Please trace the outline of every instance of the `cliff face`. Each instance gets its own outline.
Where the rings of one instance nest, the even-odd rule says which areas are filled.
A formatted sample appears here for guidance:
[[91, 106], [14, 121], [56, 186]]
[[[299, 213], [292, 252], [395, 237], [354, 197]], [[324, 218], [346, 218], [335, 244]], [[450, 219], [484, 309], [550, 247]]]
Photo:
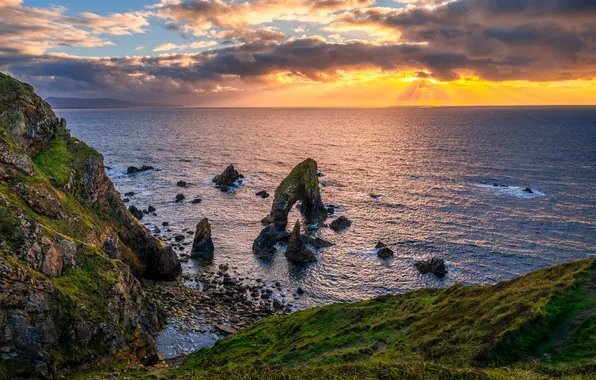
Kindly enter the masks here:
[[141, 276], [156, 279], [175, 279], [180, 272], [180, 263], [171, 248], [155, 238], [128, 212], [104, 171], [103, 157], [84, 143], [70, 136], [63, 119], [57, 119], [49, 105], [36, 95], [31, 87], [0, 73], [0, 376], [37, 373], [43, 375], [53, 372], [57, 367], [78, 363], [95, 357], [116, 353], [128, 354], [133, 360], [150, 361], [156, 358], [152, 334], [160, 327], [161, 317], [155, 308], [149, 308], [138, 280]]

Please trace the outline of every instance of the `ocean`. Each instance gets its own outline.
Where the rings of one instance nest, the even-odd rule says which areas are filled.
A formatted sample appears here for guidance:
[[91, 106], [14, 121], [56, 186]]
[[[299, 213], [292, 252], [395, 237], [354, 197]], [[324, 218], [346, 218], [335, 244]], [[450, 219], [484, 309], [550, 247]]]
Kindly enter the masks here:
[[[72, 133], [104, 154], [108, 173], [120, 193], [135, 192], [128, 204], [144, 209], [154, 205], [157, 216], [147, 215], [142, 220], [151, 230], [156, 224], [162, 231], [163, 240], [194, 227], [201, 218], [208, 217], [212, 226], [215, 251], [214, 267], [226, 263], [241, 277], [277, 281], [289, 288], [303, 287], [307, 294], [294, 302], [299, 307], [365, 299], [388, 293], [399, 293], [425, 287], [446, 287], [454, 284], [479, 285], [510, 279], [547, 266], [585, 257], [596, 257], [596, 107], [550, 108], [514, 107], [495, 108], [463, 108], [311, 109], [149, 109], [57, 110], [58, 116], [66, 118]], [[336, 244], [317, 253], [318, 262], [303, 266], [291, 265], [279, 251], [271, 263], [260, 260], [251, 253], [251, 245], [262, 228], [260, 220], [269, 213], [273, 197], [262, 199], [254, 194], [262, 189], [272, 193], [292, 167], [308, 157], [317, 160], [321, 174], [323, 202], [341, 206], [335, 216], [346, 215], [354, 224], [340, 234], [323, 227], [316, 234]], [[247, 178], [234, 192], [224, 193], [215, 188], [210, 180], [232, 163]], [[443, 277], [418, 273], [413, 262], [435, 256], [444, 258], [450, 273]], [[373, 248], [380, 239], [395, 251], [394, 258], [380, 260]], [[131, 176], [124, 172], [128, 166], [153, 165], [155, 170]], [[192, 260], [182, 265], [186, 274], [204, 270], [204, 265]], [[172, 202], [177, 193], [185, 193], [185, 202]], [[291, 227], [300, 214], [292, 211], [289, 219]], [[192, 184], [186, 188], [175, 186], [180, 179]], [[197, 196], [203, 200], [198, 205], [189, 202]], [[168, 221], [170, 232], [161, 226]], [[534, 193], [521, 191], [529, 186]]]

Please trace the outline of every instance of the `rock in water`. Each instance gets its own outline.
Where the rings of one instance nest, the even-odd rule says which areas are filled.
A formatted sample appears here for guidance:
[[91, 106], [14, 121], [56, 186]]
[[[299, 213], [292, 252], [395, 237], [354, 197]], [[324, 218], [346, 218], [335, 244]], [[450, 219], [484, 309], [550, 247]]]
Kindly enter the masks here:
[[143, 211], [142, 211], [135, 206], [133, 205], [129, 207], [128, 210], [134, 217], [140, 220], [142, 219], [144, 215]]
[[380, 248], [377, 253], [379, 257], [383, 258], [381, 259], [386, 259], [394, 255], [394, 253], [389, 247], [385, 246], [385, 247]]
[[276, 251], [275, 245], [277, 238], [277, 233], [273, 224], [270, 224], [263, 229], [253, 243], [252, 250], [254, 254], [260, 257], [269, 259], [272, 258]]
[[429, 260], [416, 262], [415, 265], [418, 270], [423, 273], [432, 273], [440, 276], [444, 275], [449, 272], [446, 267], [443, 259], [434, 257]]
[[533, 193], [532, 189], [528, 187], [527, 186], [524, 190], [523, 188], [523, 192], [526, 192], [531, 194], [532, 193]]
[[309, 244], [318, 249], [319, 248], [325, 248], [333, 246], [334, 244], [328, 241], [318, 237], [314, 238], [304, 234], [303, 238], [303, 242], [304, 240], [305, 244]]
[[265, 224], [274, 223], [277, 229], [286, 229], [288, 213], [297, 201], [301, 201], [301, 205], [300, 210], [305, 219], [307, 224], [316, 224], [327, 218], [327, 211], [322, 202], [317, 174], [317, 165], [316, 161], [309, 158], [302, 162], [292, 169], [291, 173], [284, 179], [276, 189], [270, 214], [261, 221]]
[[153, 168], [155, 167], [151, 166], [144, 165], [140, 168], [133, 166], [131, 166], [127, 168], [127, 174], [135, 174], [151, 170], [155, 169]]
[[330, 228], [336, 232], [338, 232], [345, 229], [349, 227], [352, 223], [348, 218], [344, 216], [341, 216], [334, 220], [330, 223]]
[[180, 193], [175, 196], [175, 203], [177, 203], [182, 202], [185, 198], [184, 194]]
[[297, 220], [291, 235], [285, 255], [288, 260], [292, 262], [299, 263], [307, 263], [317, 261], [317, 260], [314, 254], [305, 244], [303, 237], [300, 232], [300, 222], [301, 221]]
[[270, 195], [267, 191], [264, 190], [260, 191], [254, 194], [262, 198], [264, 198], [264, 199], [269, 197]]
[[213, 258], [214, 251], [214, 247], [213, 242], [211, 236], [211, 228], [209, 222], [207, 218], [204, 218], [197, 224], [190, 257], [200, 259], [207, 262], [212, 262]]
[[221, 174], [214, 177], [212, 181], [219, 188], [223, 191], [227, 191], [231, 187], [236, 185], [236, 182], [240, 180], [243, 176], [235, 169], [233, 165], [229, 165]]
[[381, 241], [380, 241], [376, 244], [375, 249], [380, 249], [388, 246], [386, 245], [388, 244], [386, 244]]

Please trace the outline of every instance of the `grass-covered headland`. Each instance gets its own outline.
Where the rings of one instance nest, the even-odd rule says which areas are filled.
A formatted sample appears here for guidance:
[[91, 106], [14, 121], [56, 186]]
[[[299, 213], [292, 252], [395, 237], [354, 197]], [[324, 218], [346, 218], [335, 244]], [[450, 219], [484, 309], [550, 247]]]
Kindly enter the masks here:
[[[306, 310], [290, 315], [270, 318], [228, 339], [218, 342], [215, 347], [191, 354], [181, 365], [163, 369], [121, 368], [117, 375], [130, 378], [189, 379], [404, 379], [585, 379], [596, 378], [596, 259], [587, 259], [544, 269], [511, 281], [483, 287], [454, 286], [447, 289], [424, 289], [397, 296], [384, 296], [363, 302], [330, 305]], [[114, 375], [114, 368], [109, 372], [99, 371], [87, 372], [78, 376], [101, 378]]]

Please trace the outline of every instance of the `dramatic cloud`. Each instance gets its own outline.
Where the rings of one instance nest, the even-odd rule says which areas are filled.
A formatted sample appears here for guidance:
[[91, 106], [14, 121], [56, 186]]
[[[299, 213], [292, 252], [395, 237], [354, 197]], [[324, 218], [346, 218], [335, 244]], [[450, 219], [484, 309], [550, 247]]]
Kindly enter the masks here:
[[195, 42], [190, 44], [178, 45], [172, 43], [168, 43], [160, 45], [153, 49], [154, 52], [162, 52], [174, 50], [200, 49], [210, 47], [218, 44], [214, 41], [201, 41]]
[[72, 46], [95, 47], [114, 44], [100, 35], [129, 35], [133, 33], [144, 33], [144, 27], [149, 25], [143, 13], [139, 12], [123, 14], [118, 13], [105, 16], [101, 16], [87, 12], [82, 13], [76, 17], [67, 16], [65, 8], [56, 6], [44, 9], [40, 8], [24, 7], [21, 0], [0, 0], [0, 51], [13, 50], [33, 54], [40, 54], [52, 48]]
[[201, 36], [207, 31], [214, 28], [221, 29], [246, 29], [252, 26], [282, 20], [302, 20], [310, 22], [323, 22], [330, 21], [334, 12], [351, 10], [372, 5], [373, 0], [257, 0], [250, 2], [227, 2], [219, 0], [196, 0], [192, 1], [174, 0], [163, 0], [159, 3], [150, 7], [157, 17], [167, 20], [169, 28], [183, 31], [185, 35], [190, 32], [197, 36]]
[[[0, 0], [0, 68], [32, 83], [45, 93], [72, 92], [87, 95], [119, 93], [134, 97], [193, 96], [228, 92], [250, 94], [255, 91], [318, 85], [327, 87], [339, 83], [377, 83], [393, 79], [404, 80], [403, 92], [394, 98], [401, 103], [432, 97], [436, 100], [450, 98], [442, 88], [448, 82], [467, 84], [472, 80], [489, 82], [518, 81], [548, 82], [596, 79], [596, 2], [587, 0], [397, 0], [394, 6], [377, 6], [373, 0], [264, 0], [242, 1], [205, 0], [163, 0], [137, 11], [102, 15], [86, 12], [72, 15], [63, 7], [35, 8], [27, 7], [19, 0]], [[152, 44], [150, 40], [140, 40], [133, 45], [130, 56], [89, 58], [57, 53], [61, 47], [76, 46], [94, 49], [115, 43], [109, 39], [118, 36], [140, 36], [150, 30], [157, 30], [169, 38]], [[141, 49], [153, 56], [133, 56]], [[290, 37], [297, 33], [303, 37]]]

